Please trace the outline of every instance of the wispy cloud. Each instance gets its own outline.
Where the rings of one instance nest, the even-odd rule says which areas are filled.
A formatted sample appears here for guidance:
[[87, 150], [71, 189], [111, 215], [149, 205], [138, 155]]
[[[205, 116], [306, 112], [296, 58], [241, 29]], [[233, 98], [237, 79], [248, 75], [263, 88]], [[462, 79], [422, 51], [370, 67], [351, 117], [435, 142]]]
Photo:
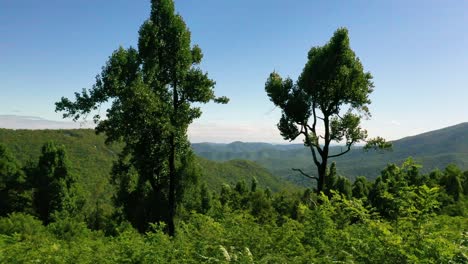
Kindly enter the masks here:
[[391, 120], [389, 123], [389, 124], [397, 126], [400, 126], [401, 124], [401, 123], [395, 120]]
[[[189, 138], [191, 142], [206, 142], [227, 143], [235, 141], [252, 142], [284, 143], [289, 141], [284, 140], [279, 131], [275, 123], [266, 121], [264, 122], [249, 122], [239, 123], [217, 122], [194, 122], [189, 128]], [[303, 137], [299, 137], [292, 143], [302, 143]], [[319, 127], [318, 132], [323, 134], [323, 129]]]
[[32, 116], [7, 115], [6, 115], [0, 115], [0, 128], [17, 129], [68, 129], [89, 128], [93, 128], [94, 124], [91, 122], [66, 122], [47, 120], [40, 117]]
[[234, 141], [257, 142], [270, 142], [275, 143], [284, 142], [277, 129], [275, 124], [249, 124], [251, 123], [236, 124], [220, 122], [213, 123], [215, 122], [201, 123], [193, 123], [189, 128], [189, 139], [193, 142], [213, 142], [226, 143]]

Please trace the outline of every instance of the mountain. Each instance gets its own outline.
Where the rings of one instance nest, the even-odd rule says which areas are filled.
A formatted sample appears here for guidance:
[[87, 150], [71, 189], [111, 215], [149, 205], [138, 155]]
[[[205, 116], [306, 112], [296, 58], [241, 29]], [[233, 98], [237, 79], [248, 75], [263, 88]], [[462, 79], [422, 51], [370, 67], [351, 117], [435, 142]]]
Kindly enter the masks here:
[[245, 181], [250, 186], [251, 181], [255, 178], [258, 182], [258, 186], [262, 188], [268, 187], [273, 191], [277, 191], [289, 189], [297, 189], [298, 186], [284, 180], [270, 173], [267, 169], [252, 161], [235, 159], [223, 162], [217, 162], [202, 158], [198, 158], [198, 162], [201, 166], [204, 179], [203, 180], [213, 189], [219, 189], [224, 183], [232, 185], [240, 181]]
[[[415, 161], [423, 165], [423, 171], [426, 172], [436, 169], [444, 169], [448, 164], [453, 163], [463, 169], [468, 169], [468, 123], [462, 123], [457, 125], [409, 137], [406, 137], [399, 140], [393, 141], [393, 151], [388, 153], [355, 151], [348, 156], [343, 156], [337, 159], [337, 165], [340, 166], [351, 175], [363, 175], [372, 178], [376, 177], [382, 168], [389, 163], [401, 163], [408, 157], [413, 157]], [[363, 164], [366, 166], [356, 166], [356, 164]]]
[[121, 149], [120, 145], [106, 145], [104, 136], [95, 134], [94, 130], [88, 129], [56, 130], [22, 130], [0, 129], [0, 144], [4, 144], [18, 160], [23, 166], [30, 162], [37, 163], [41, 150], [42, 145], [46, 142], [52, 141], [65, 146], [71, 166], [71, 172], [78, 176], [78, 182], [84, 192], [87, 203], [85, 206], [85, 210], [92, 208], [94, 202], [98, 200], [108, 208], [112, 208], [111, 203], [112, 195], [114, 191], [112, 186], [109, 184], [111, 167]]
[[[444, 169], [449, 163], [453, 163], [464, 169], [468, 169], [468, 122], [457, 125], [393, 141], [393, 151], [376, 151], [365, 152], [361, 147], [355, 147], [347, 154], [332, 160], [336, 162], [339, 173], [351, 179], [361, 175], [372, 179], [378, 176], [381, 170], [389, 163], [401, 163], [410, 156], [423, 165], [423, 171], [427, 172], [437, 168]], [[278, 145], [262, 143], [250, 143], [234, 142], [230, 144], [213, 144], [208, 148], [206, 143], [192, 143], [193, 148], [197, 154], [203, 157], [214, 160], [248, 159], [254, 161], [267, 168], [272, 173], [301, 185], [310, 185], [311, 181], [292, 171], [291, 168], [300, 168], [313, 174], [316, 170], [312, 163], [312, 158], [309, 150], [299, 144], [289, 145]], [[341, 146], [334, 146], [330, 151], [335, 152], [340, 151]]]
[[[113, 188], [109, 183], [111, 167], [122, 147], [120, 144], [105, 145], [105, 136], [95, 134], [94, 130], [88, 129], [52, 130], [22, 130], [0, 129], [0, 144], [4, 144], [15, 156], [21, 164], [25, 165], [29, 162], [37, 162], [43, 144], [49, 140], [65, 146], [71, 166], [71, 171], [77, 175], [80, 183], [86, 193], [88, 201], [94, 201], [101, 198], [110, 205], [113, 192]], [[259, 187], [264, 188], [268, 187], [275, 192], [285, 188], [298, 188], [273, 175], [266, 169], [251, 161], [245, 160], [234, 160], [223, 162], [217, 162], [198, 157], [197, 162], [202, 166], [202, 181], [206, 182], [212, 190], [220, 189], [223, 183], [233, 184], [244, 179], [248, 185], [255, 176]]]
[[[311, 173], [315, 173], [315, 168], [312, 163], [310, 151], [300, 144], [283, 145], [279, 144], [234, 142], [229, 144], [205, 143], [195, 143], [191, 146], [199, 157], [198, 162], [202, 166], [203, 180], [213, 189], [217, 189], [224, 183], [234, 183], [243, 179], [249, 184], [253, 177], [257, 178], [260, 187], [268, 187], [275, 191], [284, 188], [295, 188], [295, 186], [311, 186], [312, 181], [292, 171], [291, 168], [300, 168]], [[83, 186], [91, 196], [105, 195], [109, 200], [113, 189], [108, 183], [111, 166], [121, 148], [119, 144], [109, 145], [104, 144], [104, 136], [96, 134], [90, 129], [52, 130], [22, 130], [0, 129], [0, 143], [4, 144], [14, 153], [18, 160], [24, 164], [30, 161], [36, 162], [42, 145], [49, 140], [65, 145], [71, 161], [72, 169], [79, 176]], [[393, 141], [393, 151], [385, 152], [364, 152], [361, 147], [356, 147], [346, 155], [333, 159], [337, 164], [338, 172], [351, 179], [361, 175], [372, 179], [378, 176], [381, 170], [389, 163], [401, 163], [410, 156], [423, 165], [423, 171], [427, 172], [436, 168], [443, 169], [450, 163], [454, 163], [463, 169], [468, 169], [468, 122], [457, 125]], [[338, 151], [342, 147], [334, 146], [332, 151]]]
[[198, 153], [222, 152], [229, 153], [234, 153], [255, 152], [269, 150], [282, 150], [299, 149], [304, 146], [301, 144], [273, 144], [258, 142], [250, 142], [248, 143], [237, 141], [228, 144], [222, 143], [207, 143], [209, 142], [201, 143], [196, 143], [192, 144], [193, 149]]

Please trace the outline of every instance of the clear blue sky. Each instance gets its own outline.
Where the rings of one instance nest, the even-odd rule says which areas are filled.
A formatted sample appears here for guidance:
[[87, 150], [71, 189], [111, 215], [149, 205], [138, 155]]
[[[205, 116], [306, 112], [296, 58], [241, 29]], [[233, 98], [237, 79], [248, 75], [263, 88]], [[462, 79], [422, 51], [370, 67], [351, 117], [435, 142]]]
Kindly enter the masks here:
[[[224, 1], [218, 0], [186, 1], [178, 0], [175, 5], [192, 31], [192, 42], [200, 45], [205, 54], [203, 67], [217, 83], [217, 94], [231, 97], [229, 105], [205, 105], [203, 117], [194, 123], [190, 133], [193, 141], [208, 141], [223, 142], [236, 140], [253, 141], [282, 142], [275, 126], [281, 113], [269, 101], [264, 91], [264, 83], [269, 73], [274, 70], [295, 80], [303, 68], [308, 50], [313, 46], [322, 45], [330, 38], [336, 28], [344, 26], [349, 29], [352, 47], [360, 58], [364, 67], [374, 75], [375, 91], [372, 95], [372, 119], [364, 123], [370, 134], [394, 139], [468, 121], [468, 1], [449, 0], [445, 1], [312, 1], [246, 0]], [[138, 27], [149, 15], [150, 2], [141, 0], [86, 0], [74, 1], [0, 0], [0, 115], [36, 116], [57, 121], [62, 116], [54, 112], [54, 103], [62, 96], [71, 97], [75, 91], [90, 87], [109, 55], [120, 45], [126, 47], [136, 44]]]

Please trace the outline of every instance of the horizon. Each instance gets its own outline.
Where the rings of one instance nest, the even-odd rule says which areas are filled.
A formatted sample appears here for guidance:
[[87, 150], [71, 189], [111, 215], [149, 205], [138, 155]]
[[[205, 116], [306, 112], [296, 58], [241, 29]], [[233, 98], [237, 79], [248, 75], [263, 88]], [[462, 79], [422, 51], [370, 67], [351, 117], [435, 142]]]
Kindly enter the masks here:
[[[292, 5], [279, 1], [248, 1], [222, 2], [210, 0], [201, 2], [176, 1], [176, 10], [181, 14], [192, 33], [192, 44], [199, 44], [205, 54], [201, 69], [217, 82], [215, 94], [228, 96], [231, 100], [228, 105], [202, 104], [203, 115], [190, 126], [190, 139], [195, 142], [264, 142], [285, 143], [276, 127], [281, 112], [268, 99], [264, 87], [268, 74], [274, 70], [295, 80], [303, 68], [309, 48], [327, 43], [337, 27], [348, 27], [351, 46], [363, 63], [364, 69], [374, 76], [375, 90], [371, 95], [371, 120], [363, 120], [363, 128], [368, 130], [370, 137], [382, 136], [390, 141], [466, 122], [468, 91], [466, 87], [468, 76], [464, 72], [468, 67], [468, 53], [464, 51], [468, 43], [468, 34], [464, 28], [468, 21], [468, 2], [413, 1], [394, 1], [390, 3], [370, 3], [363, 1], [348, 3], [333, 1], [322, 2], [298, 1]], [[61, 113], [54, 113], [54, 105], [62, 96], [69, 97], [83, 88], [90, 88], [108, 57], [120, 45], [124, 47], [135, 46], [139, 27], [149, 15], [149, 1], [126, 2], [95, 2], [87, 0], [79, 2], [21, 1], [2, 2], [0, 10], [0, 56], [3, 62], [0, 66], [0, 84], [3, 94], [0, 98], [0, 115], [33, 116], [56, 122], [51, 128], [70, 122], [61, 118]], [[0, 121], [0, 127], [6, 126], [5, 121]]]
[[[0, 115], [0, 129], [23, 130], [62, 130], [85, 129], [94, 130], [94, 125], [89, 124], [80, 124], [79, 122], [65, 121], [58, 121], [48, 120], [40, 117], [30, 116], [6, 115]], [[244, 141], [240, 140], [226, 141], [218, 142], [220, 141], [199, 141], [190, 139], [190, 129], [189, 132], [189, 141], [193, 144], [218, 144], [225, 145], [239, 142], [240, 143], [256, 143], [276, 145], [300, 145], [304, 143], [296, 141], [290, 142], [285, 140], [281, 141]], [[468, 122], [461, 122], [461, 123], [426, 131], [419, 133], [405, 136], [395, 139], [390, 140], [395, 141], [431, 132], [465, 124]], [[340, 146], [343, 144], [337, 143], [333, 143], [332, 146]], [[354, 146], [362, 146], [363, 142], [362, 143], [354, 144]], [[7, 117], [10, 122], [4, 122]]]

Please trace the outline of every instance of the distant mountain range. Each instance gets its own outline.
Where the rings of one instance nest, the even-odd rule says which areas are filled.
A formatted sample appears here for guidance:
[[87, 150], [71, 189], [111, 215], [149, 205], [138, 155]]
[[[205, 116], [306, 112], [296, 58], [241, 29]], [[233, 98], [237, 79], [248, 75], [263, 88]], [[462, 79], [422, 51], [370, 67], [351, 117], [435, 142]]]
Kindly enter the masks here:
[[[364, 152], [361, 147], [355, 147], [347, 154], [331, 160], [336, 162], [339, 173], [351, 179], [361, 175], [371, 179], [376, 178], [384, 167], [390, 163], [400, 164], [410, 156], [423, 165], [423, 171], [427, 172], [437, 168], [444, 169], [448, 164], [453, 163], [464, 169], [468, 169], [468, 122], [457, 125], [393, 141], [393, 150], [384, 152], [378, 151]], [[311, 181], [304, 178], [291, 170], [291, 168], [300, 168], [311, 173], [315, 172], [310, 151], [301, 144], [282, 145], [263, 143], [252, 143], [235, 142], [228, 144], [198, 143], [191, 144], [197, 155], [211, 160], [224, 161], [234, 159], [244, 159], [254, 161], [265, 167], [272, 173], [301, 185], [309, 185]], [[333, 146], [334, 151], [339, 151], [340, 146]]]
[[[312, 181], [292, 171], [291, 168], [300, 168], [314, 175], [316, 169], [313, 165], [310, 151], [301, 144], [289, 144], [247, 143], [237, 141], [228, 144], [212, 143], [194, 143], [192, 146], [203, 168], [204, 180], [213, 188], [219, 188], [222, 183], [234, 183], [240, 180], [252, 181], [253, 176], [257, 178], [261, 187], [269, 186], [273, 190], [279, 190], [283, 187], [294, 188], [294, 186], [311, 186]], [[465, 170], [468, 169], [468, 122], [457, 125], [393, 141], [393, 151], [385, 152], [364, 152], [361, 147], [355, 147], [350, 153], [332, 160], [337, 163], [338, 172], [352, 180], [357, 176], [365, 176], [370, 179], [376, 178], [388, 163], [400, 164], [410, 156], [423, 165], [423, 171], [427, 172], [436, 168], [443, 169], [452, 162]], [[90, 129], [54, 130], [22, 130], [0, 129], [0, 143], [7, 145], [16, 156], [23, 164], [38, 157], [42, 144], [50, 139], [66, 145], [74, 171], [81, 176], [84, 186], [90, 190], [90, 196], [95, 188], [104, 188], [104, 192], [109, 193], [108, 180], [111, 165], [122, 146], [117, 145], [109, 146], [104, 144], [104, 137], [95, 135], [94, 131]], [[333, 146], [334, 151], [339, 151], [340, 146]]]

